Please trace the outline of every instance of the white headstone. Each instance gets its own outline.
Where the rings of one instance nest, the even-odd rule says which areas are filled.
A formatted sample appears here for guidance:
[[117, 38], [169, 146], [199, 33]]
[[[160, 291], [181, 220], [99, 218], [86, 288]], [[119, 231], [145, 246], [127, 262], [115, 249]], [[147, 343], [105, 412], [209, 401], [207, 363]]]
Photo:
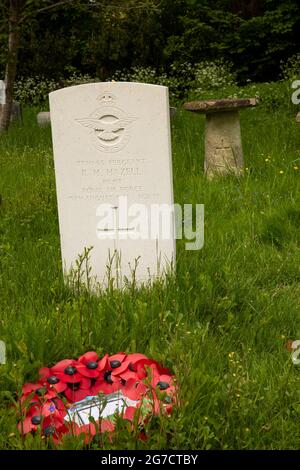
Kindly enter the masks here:
[[0, 80], [0, 105], [4, 105], [6, 102], [6, 89], [5, 82], [2, 80]]
[[39, 126], [39, 127], [43, 127], [49, 124], [51, 124], [51, 121], [50, 112], [39, 112], [37, 115], [37, 122]]
[[155, 228], [155, 216], [151, 218], [151, 207], [156, 216], [159, 205], [173, 205], [173, 193], [168, 88], [160, 86], [146, 84], [119, 82], [80, 85], [66, 88], [50, 93], [50, 105], [62, 255], [64, 270], [67, 274], [85, 248], [92, 247], [89, 264], [92, 276], [102, 285], [107, 283], [107, 267], [111, 258], [111, 277], [117, 280], [117, 286], [123, 285], [124, 275], [131, 280], [133, 269], [138, 284], [163, 275], [174, 262], [175, 254], [174, 220], [171, 214], [169, 230], [167, 216], [164, 216], [165, 227], [158, 233]]
[[0, 364], [5, 364], [6, 362], [6, 343], [5, 345], [4, 341], [0, 341]]

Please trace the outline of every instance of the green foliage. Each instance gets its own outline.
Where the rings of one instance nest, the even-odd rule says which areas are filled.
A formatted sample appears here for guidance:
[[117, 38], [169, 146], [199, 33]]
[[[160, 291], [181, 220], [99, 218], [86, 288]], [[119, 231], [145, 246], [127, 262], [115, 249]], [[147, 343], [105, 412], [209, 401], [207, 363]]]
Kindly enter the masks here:
[[[239, 82], [244, 84], [249, 78], [253, 81], [266, 81], [276, 80], [280, 73], [280, 64], [299, 53], [300, 42], [298, 32], [300, 24], [300, 7], [296, 0], [241, 1], [217, 0], [196, 1], [190, 0], [159, 0], [147, 1], [127, 0], [123, 2], [116, 0], [98, 0], [92, 9], [86, 2], [78, 1], [64, 4], [57, 9], [37, 14], [39, 2], [26, 2], [25, 12], [30, 12], [30, 20], [22, 22], [22, 39], [19, 51], [19, 77], [43, 76], [59, 81], [67, 77], [66, 67], [70, 65], [81, 73], [99, 77], [103, 82], [117, 70], [130, 69], [134, 67], [150, 67], [168, 74], [168, 78], [172, 71], [172, 64], [179, 64], [178, 68], [187, 63], [194, 65], [206, 61], [215, 61], [220, 59], [233, 63], [233, 70]], [[4, 76], [7, 38], [7, 26], [4, 22], [0, 28], [0, 40], [3, 45], [0, 49], [0, 75]], [[47, 0], [46, 5], [50, 6], [51, 2]]]
[[298, 53], [289, 58], [286, 62], [282, 62], [281, 65], [281, 69], [282, 77], [286, 80], [290, 81], [299, 80], [300, 78], [300, 53]]
[[[205, 245], [201, 251], [185, 252], [183, 240], [177, 242], [176, 278], [169, 278], [165, 286], [158, 282], [152, 288], [117, 290], [109, 289], [98, 296], [63, 285], [50, 128], [38, 128], [36, 121], [37, 108], [24, 107], [24, 127], [13, 126], [0, 140], [1, 173], [0, 242], [0, 338], [7, 343], [8, 364], [0, 367], [0, 449], [42, 449], [54, 447], [50, 442], [30, 436], [23, 441], [16, 430], [17, 413], [14, 407], [18, 392], [25, 381], [36, 379], [38, 367], [69, 357], [75, 357], [93, 348], [101, 354], [120, 351], [145, 353], [169, 367], [177, 374], [180, 390], [180, 405], [170, 418], [152, 419], [146, 429], [148, 441], [136, 441], [136, 435], [119, 421], [113, 442], [105, 438], [101, 444], [105, 449], [299, 449], [299, 370], [291, 364], [290, 354], [284, 346], [288, 339], [300, 339], [299, 207], [300, 149], [299, 127], [289, 109], [269, 110], [262, 106], [241, 112], [241, 125], [245, 157], [244, 176], [238, 179], [231, 177], [207, 181], [203, 173], [204, 147], [204, 117], [179, 109], [172, 122], [172, 145], [175, 201], [181, 203], [205, 203]], [[67, 449], [80, 449], [85, 447], [81, 438], [67, 438], [60, 447]], [[263, 94], [263, 85], [250, 85], [257, 92]], [[226, 90], [211, 91], [224, 96]], [[247, 94], [255, 91], [246, 87]]]
[[222, 89], [227, 86], [233, 86], [236, 82], [236, 75], [232, 71], [233, 65], [220, 60], [217, 61], [204, 61], [195, 65], [195, 78], [194, 87], [195, 91], [199, 93], [214, 90]]
[[165, 72], [158, 73], [153, 67], [133, 67], [131, 70], [117, 71], [112, 75], [112, 80], [119, 81], [137, 82], [144, 83], [155, 84], [165, 86], [169, 88], [170, 95], [170, 99], [174, 101], [178, 100], [182, 95], [182, 84], [180, 79], [173, 74], [168, 76]]
[[257, 98], [259, 101], [259, 107], [267, 111], [271, 111], [280, 110], [284, 113], [288, 112], [292, 115], [296, 114], [299, 107], [294, 105], [292, 102], [292, 94], [294, 90], [293, 90], [289, 81], [279, 81], [278, 82], [262, 83], [248, 83], [247, 85], [243, 86], [232, 85], [217, 89], [193, 89], [189, 91], [188, 98], [190, 100], [203, 100], [212, 99], [235, 98]]
[[52, 92], [59, 88], [58, 83], [53, 80], [48, 79], [40, 77], [30, 77], [21, 79], [15, 82], [14, 91], [14, 96], [15, 100], [23, 104], [31, 104], [37, 106], [47, 101], [48, 99], [48, 93]]
[[187, 61], [198, 62], [202, 60], [214, 60], [218, 58], [224, 58], [233, 62], [240, 81], [270, 79], [278, 75], [280, 60], [285, 60], [294, 52], [298, 52], [299, 46], [299, 40], [296, 33], [300, 20], [300, 12], [298, 3], [292, 0], [288, 2], [281, 1], [273, 2], [251, 2], [260, 4], [256, 11], [248, 12], [243, 6], [249, 5], [249, 2], [239, 2], [240, 8], [233, 8], [233, 2], [187, 2], [186, 10], [179, 16], [176, 34], [170, 35], [167, 40], [164, 52], [168, 60]]
[[[194, 66], [189, 63], [181, 64], [172, 64], [169, 74], [157, 70], [151, 67], [134, 67], [129, 70], [120, 70], [111, 76], [109, 80], [148, 83], [161, 85], [169, 87], [170, 97], [171, 102], [178, 105], [184, 100], [197, 100], [231, 98], [244, 98], [255, 97], [259, 99], [260, 106], [267, 110], [271, 111], [280, 109], [295, 114], [298, 108], [291, 102], [292, 94], [295, 90], [291, 87], [292, 82], [297, 75], [298, 65], [297, 59], [293, 59], [287, 66], [283, 67], [283, 72], [286, 79], [277, 82], [263, 83], [249, 83], [244, 86], [238, 86], [235, 81], [235, 75], [232, 71], [232, 65], [223, 61], [205, 61]], [[39, 77], [30, 78], [18, 80], [15, 85], [15, 99], [24, 104], [30, 104], [36, 106], [48, 106], [48, 93], [63, 87], [100, 81], [87, 74], [80, 74], [74, 68], [68, 67], [68, 79], [59, 82]]]
[[86, 74], [77, 73], [73, 68], [68, 68], [67, 70], [69, 74], [68, 78], [62, 81], [57, 81], [45, 78], [46, 77], [30, 77], [17, 80], [14, 87], [14, 96], [15, 100], [23, 104], [30, 104], [36, 106], [38, 106], [48, 102], [48, 94], [60, 88], [93, 82], [98, 80], [93, 78]]

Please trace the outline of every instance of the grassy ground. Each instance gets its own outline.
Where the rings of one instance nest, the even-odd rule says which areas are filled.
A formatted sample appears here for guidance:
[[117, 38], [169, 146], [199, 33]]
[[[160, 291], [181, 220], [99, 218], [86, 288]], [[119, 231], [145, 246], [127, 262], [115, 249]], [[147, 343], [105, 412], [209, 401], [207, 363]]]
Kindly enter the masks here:
[[[35, 380], [38, 367], [94, 349], [100, 353], [124, 351], [145, 353], [171, 368], [177, 375], [180, 386], [181, 405], [171, 418], [161, 418], [148, 425], [152, 430], [148, 442], [137, 442], [125, 429], [120, 429], [110, 447], [120, 448], [225, 449], [298, 449], [300, 442], [300, 375], [284, 345], [288, 339], [300, 339], [300, 130], [291, 114], [265, 112], [262, 108], [243, 111], [241, 118], [246, 166], [243, 178], [230, 178], [208, 182], [203, 175], [203, 117], [179, 111], [172, 123], [175, 197], [177, 203], [205, 203], [205, 245], [201, 251], [184, 251], [184, 240], [177, 243], [177, 279], [169, 279], [166, 288], [157, 283], [152, 290], [108, 291], [98, 298], [87, 295], [78, 295], [64, 287], [61, 272], [57, 212], [50, 129], [39, 129], [35, 122], [36, 110], [27, 108], [23, 128], [14, 128], [0, 138], [0, 338], [6, 342], [8, 351], [8, 364], [0, 367], [0, 449], [46, 448], [47, 443], [38, 438], [21, 439], [16, 429], [16, 413], [12, 405], [17, 393], [24, 381]], [[63, 445], [68, 448], [80, 448], [81, 443], [68, 440]]]

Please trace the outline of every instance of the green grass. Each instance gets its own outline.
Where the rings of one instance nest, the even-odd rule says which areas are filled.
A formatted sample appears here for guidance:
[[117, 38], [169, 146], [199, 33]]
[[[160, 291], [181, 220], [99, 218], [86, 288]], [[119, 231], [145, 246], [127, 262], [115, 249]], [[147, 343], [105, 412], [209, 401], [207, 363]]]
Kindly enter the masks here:
[[[180, 110], [172, 122], [173, 158], [175, 201], [181, 203], [200, 203], [205, 205], [205, 245], [201, 251], [185, 251], [183, 240], [177, 242], [177, 277], [168, 279], [166, 287], [158, 282], [151, 288], [121, 292], [110, 290], [97, 297], [84, 293], [80, 295], [64, 286], [62, 279], [55, 187], [50, 129], [39, 129], [35, 122], [36, 109], [25, 108], [23, 128], [12, 127], [7, 134], [0, 137], [0, 338], [7, 343], [8, 364], [0, 366], [0, 449], [45, 448], [49, 445], [38, 437], [22, 440], [16, 430], [17, 416], [13, 404], [24, 381], [36, 380], [38, 367], [94, 349], [101, 354], [122, 351], [144, 353], [169, 367], [176, 373], [180, 387], [180, 405], [171, 417], [162, 417], [149, 423], [150, 436], [147, 442], [136, 441], [134, 436], [120, 426], [112, 443], [105, 443], [109, 448], [184, 449], [298, 449], [300, 444], [300, 375], [284, 345], [288, 339], [300, 339], [300, 130], [291, 114], [278, 111], [271, 113], [259, 108], [242, 112], [241, 119], [245, 158], [245, 172], [242, 178], [229, 177], [208, 182], [203, 174], [204, 118]], [[82, 448], [80, 441], [66, 439], [63, 448]]]

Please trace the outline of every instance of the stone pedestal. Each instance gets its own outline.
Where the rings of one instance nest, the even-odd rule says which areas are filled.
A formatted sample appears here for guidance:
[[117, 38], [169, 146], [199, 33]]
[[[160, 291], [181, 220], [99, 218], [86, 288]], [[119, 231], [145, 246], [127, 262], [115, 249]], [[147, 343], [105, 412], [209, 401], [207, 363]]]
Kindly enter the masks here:
[[204, 169], [208, 177], [213, 177], [215, 173], [222, 175], [231, 173], [236, 175], [240, 174], [243, 167], [243, 155], [239, 115], [238, 111], [227, 111], [223, 112], [207, 114], [205, 128], [205, 156]]
[[255, 106], [257, 103], [256, 99], [247, 99], [235, 100], [227, 99], [229, 100], [203, 101], [197, 101], [185, 104], [184, 108], [189, 111], [202, 113], [206, 113], [205, 132], [205, 156], [204, 169], [208, 179], [218, 175], [227, 175], [229, 174], [240, 175], [243, 168], [243, 154], [239, 114], [239, 107]]

